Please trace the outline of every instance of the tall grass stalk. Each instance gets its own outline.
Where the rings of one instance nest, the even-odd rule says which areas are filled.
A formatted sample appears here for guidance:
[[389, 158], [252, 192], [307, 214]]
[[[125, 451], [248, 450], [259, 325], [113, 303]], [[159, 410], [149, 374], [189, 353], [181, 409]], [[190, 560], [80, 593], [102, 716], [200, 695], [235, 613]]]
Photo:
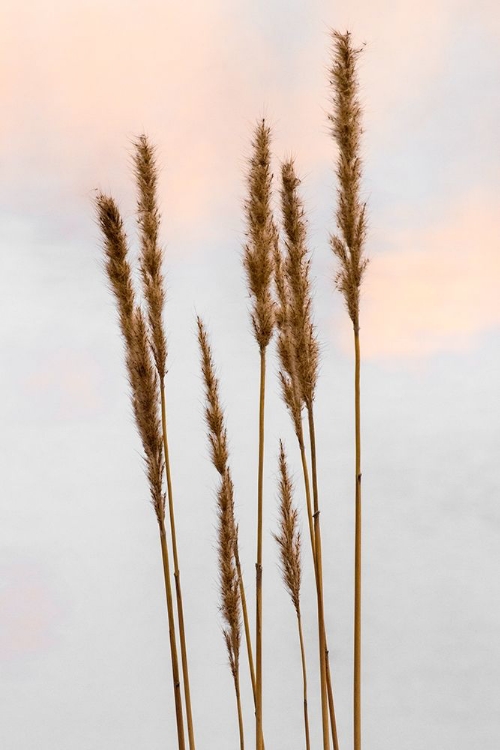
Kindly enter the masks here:
[[152, 502], [159, 528], [167, 607], [178, 745], [179, 750], [185, 750], [184, 727], [173, 601], [171, 585], [169, 555], [165, 527], [165, 497], [163, 489], [163, 479], [164, 463], [161, 418], [159, 412], [159, 379], [152, 357], [146, 322], [140, 307], [136, 304], [131, 269], [128, 259], [128, 243], [119, 211], [113, 199], [101, 193], [96, 197], [96, 207], [99, 223], [104, 239], [105, 267], [111, 289], [116, 299], [121, 332], [125, 343], [125, 356], [134, 416], [143, 447]]
[[229, 663], [233, 678], [236, 697], [240, 744], [240, 750], [244, 749], [244, 732], [241, 701], [239, 661], [240, 645], [241, 570], [237, 565], [238, 531], [234, 516], [234, 489], [228, 462], [227, 434], [219, 394], [219, 385], [215, 370], [211, 348], [206, 330], [202, 320], [198, 316], [197, 326], [206, 399], [205, 420], [207, 424], [212, 463], [220, 476], [220, 483], [217, 495], [218, 513], [218, 548], [221, 601], [220, 609], [225, 625], [223, 633], [228, 653]]
[[336, 286], [343, 296], [353, 326], [355, 359], [354, 384], [355, 428], [355, 540], [354, 609], [354, 666], [353, 701], [354, 750], [361, 750], [361, 592], [362, 580], [361, 447], [360, 370], [361, 362], [359, 312], [360, 288], [367, 263], [364, 253], [367, 227], [366, 220], [366, 204], [360, 200], [361, 165], [360, 146], [362, 109], [358, 97], [357, 59], [363, 48], [354, 48], [349, 31], [344, 34], [333, 31], [333, 59], [330, 75], [333, 92], [333, 113], [329, 116], [333, 136], [337, 144], [339, 152], [336, 171], [338, 180], [338, 205], [336, 216], [339, 234], [331, 236], [331, 244], [340, 266], [336, 279]]
[[[330, 728], [334, 750], [338, 750], [338, 742], [331, 676], [329, 668], [324, 606], [320, 513], [317, 481], [313, 407], [317, 377], [319, 349], [312, 320], [312, 301], [309, 275], [310, 263], [306, 241], [306, 221], [303, 205], [298, 192], [300, 181], [296, 175], [292, 158], [281, 164], [281, 199], [282, 217], [285, 234], [285, 255], [277, 248], [275, 260], [275, 281], [279, 305], [278, 324], [279, 330], [278, 349], [281, 365], [280, 377], [283, 397], [291, 415], [299, 445], [303, 472], [316, 586], [323, 740], [324, 750], [328, 750]], [[309, 472], [305, 448], [302, 413], [305, 406], [308, 414], [313, 476], [313, 490], [314, 512], [312, 508]]]
[[302, 572], [301, 559], [301, 539], [298, 527], [298, 516], [297, 511], [292, 504], [293, 486], [288, 470], [285, 450], [282, 442], [280, 440], [279, 468], [280, 472], [279, 492], [280, 496], [280, 525], [279, 534], [273, 534], [279, 548], [283, 579], [292, 601], [296, 613], [302, 664], [304, 725], [306, 750], [310, 750], [310, 740], [307, 687], [307, 671], [300, 602], [300, 592]]
[[[211, 448], [212, 463], [222, 478], [229, 469], [226, 430], [224, 424], [224, 418], [218, 395], [218, 384], [213, 363], [213, 359], [205, 327], [202, 320], [197, 318], [198, 336], [202, 358], [202, 367], [208, 406], [210, 413], [206, 412], [206, 419], [209, 430], [209, 440]], [[256, 686], [253, 653], [245, 589], [239, 554], [238, 539], [236, 535], [233, 549], [234, 559], [239, 585], [239, 591], [244, 628], [247, 653], [255, 711], [256, 709]]]
[[266, 359], [267, 347], [272, 336], [274, 323], [274, 307], [271, 292], [271, 287], [273, 272], [273, 250], [277, 240], [277, 232], [271, 209], [271, 181], [270, 130], [263, 119], [256, 127], [253, 142], [253, 151], [249, 166], [248, 181], [248, 197], [245, 203], [247, 226], [247, 241], [244, 247], [243, 262], [246, 273], [248, 288], [253, 306], [251, 317], [254, 334], [260, 354], [259, 421], [257, 502], [256, 602], [256, 750], [263, 750], [262, 691], [262, 574], [263, 520], [263, 490], [265, 411]]
[[162, 263], [163, 255], [159, 243], [160, 214], [157, 199], [157, 183], [158, 177], [154, 149], [145, 135], [140, 135], [136, 142], [134, 163], [136, 180], [138, 188], [138, 202], [137, 209], [141, 243], [140, 252], [140, 269], [144, 295], [147, 307], [149, 327], [149, 339], [158, 376], [161, 401], [162, 433], [169, 514], [169, 521], [172, 544], [177, 611], [188, 735], [190, 750], [195, 750], [195, 743], [191, 699], [182, 592], [178, 553], [168, 436], [165, 387], [167, 348], [163, 325], [163, 314], [165, 301], [164, 284], [162, 273]]

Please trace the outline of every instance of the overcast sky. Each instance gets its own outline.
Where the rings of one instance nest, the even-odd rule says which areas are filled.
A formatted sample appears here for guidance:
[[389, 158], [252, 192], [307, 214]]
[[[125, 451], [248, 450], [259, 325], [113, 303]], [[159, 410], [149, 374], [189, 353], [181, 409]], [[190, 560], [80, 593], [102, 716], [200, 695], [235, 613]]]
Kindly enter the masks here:
[[[361, 312], [364, 501], [363, 724], [365, 750], [499, 750], [500, 647], [499, 642], [500, 488], [500, 226], [500, 11], [495, 0], [229, 1], [33, 0], [28, 5], [3, 0], [0, 16], [0, 306], [0, 746], [6, 750], [157, 750], [176, 747], [167, 624], [158, 536], [132, 417], [114, 305], [103, 274], [101, 241], [91, 204], [96, 188], [112, 194], [121, 206], [134, 253], [136, 249], [131, 139], [144, 131], [158, 147], [169, 348], [167, 389], [174, 486], [196, 733], [200, 750], [234, 750], [238, 742], [235, 702], [218, 613], [214, 491], [218, 480], [207, 456], [195, 322], [197, 312], [209, 325], [226, 408], [243, 566], [253, 612], [256, 506], [258, 354], [251, 332], [242, 266], [244, 176], [254, 122], [264, 115], [272, 128], [276, 174], [282, 158], [294, 153], [308, 213], [316, 319], [322, 354], [317, 406], [326, 613], [341, 750], [352, 745], [353, 363], [350, 322], [332, 282], [336, 266], [327, 240], [334, 229], [336, 148], [328, 132], [330, 29], [351, 29], [355, 43], [367, 42], [359, 68], [365, 131], [363, 192], [369, 206], [369, 263]], [[292, 604], [282, 586], [271, 532], [277, 528], [277, 440], [287, 440], [301, 509], [303, 505], [297, 451], [280, 399], [273, 351], [268, 382], [264, 530], [264, 729], [267, 750], [303, 748], [300, 658]], [[310, 674], [310, 705], [313, 743], [321, 742], [313, 575], [305, 544], [303, 603]], [[242, 657], [247, 741], [252, 746], [254, 725], [249, 677]]]

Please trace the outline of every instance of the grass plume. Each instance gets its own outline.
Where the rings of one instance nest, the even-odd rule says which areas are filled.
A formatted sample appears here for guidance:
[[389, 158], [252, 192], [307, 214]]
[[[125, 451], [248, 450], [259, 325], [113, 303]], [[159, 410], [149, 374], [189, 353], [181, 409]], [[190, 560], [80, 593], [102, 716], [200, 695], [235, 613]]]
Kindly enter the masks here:
[[234, 516], [234, 488], [228, 464], [227, 434], [219, 394], [219, 385], [215, 370], [211, 348], [203, 321], [197, 317], [198, 339], [201, 355], [201, 364], [206, 396], [205, 419], [207, 425], [212, 463], [221, 477], [217, 495], [218, 523], [218, 554], [221, 601], [220, 610], [225, 624], [223, 633], [228, 653], [229, 663], [233, 678], [236, 696], [241, 750], [245, 747], [241, 704], [239, 666], [240, 640], [241, 571], [237, 565], [238, 532]]
[[104, 238], [105, 267], [111, 289], [115, 297], [118, 311], [120, 328], [125, 344], [125, 359], [130, 386], [133, 411], [138, 432], [142, 442], [151, 497], [159, 527], [166, 594], [177, 732], [179, 750], [185, 750], [183, 715], [171, 585], [169, 558], [165, 529], [165, 497], [163, 489], [163, 473], [164, 469], [163, 440], [159, 407], [159, 378], [152, 359], [146, 322], [140, 306], [136, 303], [132, 280], [131, 267], [127, 259], [128, 245], [119, 211], [113, 199], [100, 192], [95, 201], [99, 224]]
[[248, 197], [245, 203], [247, 230], [247, 239], [243, 253], [243, 263], [246, 273], [248, 287], [253, 307], [251, 317], [255, 337], [261, 351], [265, 351], [272, 336], [274, 324], [274, 306], [272, 296], [273, 258], [273, 249], [277, 239], [277, 229], [273, 218], [271, 206], [271, 193], [272, 181], [270, 143], [271, 131], [263, 120], [257, 124], [252, 145], [253, 151], [250, 159], [248, 177]]
[[259, 427], [259, 447], [257, 493], [257, 542], [256, 565], [256, 750], [263, 750], [262, 693], [262, 590], [263, 498], [265, 389], [266, 371], [266, 350], [272, 336], [275, 320], [275, 310], [272, 293], [274, 249], [278, 240], [278, 234], [271, 209], [271, 191], [272, 183], [270, 141], [271, 131], [263, 120], [257, 124], [252, 145], [253, 149], [248, 171], [248, 197], [245, 203], [247, 227], [247, 239], [243, 254], [243, 263], [247, 278], [247, 284], [253, 307], [251, 317], [254, 333], [260, 354]]
[[159, 380], [161, 408], [162, 434], [172, 548], [179, 634], [188, 735], [190, 750], [195, 750], [195, 745], [186, 638], [185, 633], [184, 612], [176, 530], [168, 437], [165, 385], [167, 350], [167, 344], [163, 324], [163, 314], [165, 302], [164, 281], [162, 271], [163, 252], [159, 244], [160, 216], [157, 198], [158, 173], [155, 150], [147, 137], [142, 133], [135, 142], [134, 169], [136, 179], [138, 196], [137, 205], [137, 216], [140, 238], [140, 270], [143, 293], [146, 304], [148, 324], [148, 337]]
[[[310, 276], [310, 259], [307, 246], [307, 232], [305, 212], [299, 192], [300, 181], [296, 174], [293, 159], [283, 162], [281, 169], [281, 208], [285, 239], [285, 253], [278, 249], [275, 253], [275, 282], [278, 300], [278, 350], [281, 366], [280, 376], [283, 398], [291, 414], [300, 449], [306, 490], [306, 498], [317, 595], [321, 689], [323, 744], [325, 750], [329, 747], [328, 730], [330, 725], [334, 750], [338, 750], [338, 743], [331, 677], [328, 662], [328, 653], [324, 609], [321, 535], [318, 487], [316, 472], [316, 454], [314, 434], [314, 417], [313, 406], [318, 373], [319, 347], [312, 318], [312, 302]], [[302, 414], [304, 407], [307, 411], [311, 450], [314, 513], [311, 508], [311, 500], [309, 472], [305, 450]]]
[[343, 296], [353, 325], [355, 356], [354, 388], [355, 396], [355, 570], [354, 593], [354, 677], [353, 698], [354, 750], [361, 750], [361, 588], [362, 582], [361, 559], [362, 546], [361, 469], [360, 353], [359, 316], [360, 287], [367, 264], [364, 252], [366, 233], [366, 204], [361, 201], [360, 194], [362, 167], [360, 148], [362, 110], [358, 96], [357, 60], [363, 48], [354, 48], [349, 31], [343, 34], [333, 30], [333, 59], [330, 75], [333, 92], [333, 113], [329, 116], [333, 136], [338, 146], [337, 172], [338, 184], [338, 203], [336, 217], [339, 233], [331, 236], [331, 245], [340, 267], [336, 277], [336, 285]]
[[338, 155], [336, 171], [338, 182], [338, 204], [336, 215], [339, 234], [331, 236], [332, 249], [339, 261], [340, 268], [336, 277], [336, 284], [344, 299], [355, 330], [359, 330], [359, 296], [361, 283], [368, 261], [365, 257], [364, 250], [367, 229], [366, 214], [366, 203], [362, 202], [360, 196], [360, 187], [362, 172], [362, 162], [360, 150], [360, 143], [362, 131], [361, 120], [362, 111], [358, 95], [357, 60], [364, 47], [357, 48], [353, 46], [350, 31], [343, 34], [333, 30], [333, 60], [330, 72], [330, 81], [333, 88], [333, 111], [329, 116], [332, 135], [338, 145]]
[[293, 487], [289, 474], [284, 446], [280, 440], [279, 466], [280, 474], [279, 490], [280, 500], [280, 525], [279, 534], [273, 534], [279, 548], [283, 580], [291, 598], [296, 613], [301, 655], [303, 686], [303, 703], [306, 750], [310, 750], [310, 740], [307, 691], [307, 672], [300, 603], [301, 571], [301, 539], [298, 527], [298, 514], [292, 503]]

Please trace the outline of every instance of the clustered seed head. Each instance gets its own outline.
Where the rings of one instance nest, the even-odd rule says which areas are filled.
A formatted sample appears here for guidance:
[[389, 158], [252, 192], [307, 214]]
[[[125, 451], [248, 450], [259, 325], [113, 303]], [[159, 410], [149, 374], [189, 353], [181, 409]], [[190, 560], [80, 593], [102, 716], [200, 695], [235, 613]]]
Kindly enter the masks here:
[[332, 134], [337, 143], [339, 151], [336, 173], [338, 180], [338, 206], [336, 217], [340, 234], [330, 238], [333, 251], [341, 263], [336, 278], [336, 285], [344, 297], [347, 309], [355, 330], [359, 330], [359, 305], [360, 287], [368, 261], [364, 256], [364, 247], [367, 229], [366, 212], [366, 204], [360, 200], [360, 189], [362, 160], [360, 155], [361, 121], [362, 112], [358, 97], [357, 59], [363, 49], [353, 47], [349, 31], [344, 34], [333, 31], [334, 49], [334, 60], [330, 71], [331, 83], [334, 89], [333, 101], [334, 111], [329, 116]]
[[319, 356], [319, 348], [312, 319], [312, 298], [309, 274], [310, 266], [306, 241], [306, 220], [303, 204], [298, 192], [300, 181], [296, 175], [293, 159], [283, 162], [281, 174], [282, 178], [281, 199], [283, 222], [285, 233], [285, 275], [290, 297], [290, 326], [293, 336], [296, 355], [296, 371], [301, 401], [307, 406], [312, 405], [316, 386]]
[[285, 274], [283, 257], [280, 250], [276, 247], [275, 254], [275, 283], [278, 301], [276, 319], [278, 331], [277, 349], [281, 367], [279, 374], [283, 399], [290, 413], [296, 434], [300, 441], [302, 432], [301, 422], [302, 404], [297, 374], [296, 352], [291, 321], [291, 305], [290, 294]]
[[273, 534], [279, 548], [283, 580], [292, 600], [295, 609], [298, 616], [300, 611], [301, 561], [301, 543], [300, 532], [298, 528], [298, 511], [292, 506], [293, 486], [288, 470], [286, 455], [283, 443], [280, 440], [279, 468], [280, 474], [279, 492], [280, 496], [280, 525], [279, 534]]
[[163, 382], [166, 372], [167, 345], [163, 325], [163, 310], [165, 302], [164, 282], [162, 272], [162, 251], [158, 243], [159, 234], [160, 214], [157, 203], [157, 169], [155, 161], [155, 150], [145, 135], [140, 135], [135, 144], [134, 168], [138, 190], [137, 212], [141, 243], [140, 254], [140, 269], [145, 299], [147, 304], [149, 326], [151, 333], [151, 346], [155, 363], [161, 382]]
[[247, 226], [247, 241], [244, 247], [243, 262], [246, 271], [248, 288], [253, 302], [253, 310], [251, 316], [255, 337], [261, 351], [265, 350], [272, 336], [275, 314], [271, 290], [273, 271], [273, 252], [278, 239], [278, 233], [273, 218], [271, 206], [271, 190], [272, 182], [270, 144], [270, 130], [263, 119], [256, 127], [253, 143], [253, 153], [249, 163], [248, 186], [248, 198], [245, 203]]
[[277, 245], [274, 252], [274, 277], [277, 301], [276, 308], [276, 319], [278, 331], [277, 349], [281, 367], [279, 374], [284, 402], [289, 409], [299, 443], [302, 439], [301, 417], [303, 407], [312, 408], [316, 388], [319, 356], [319, 348], [312, 319], [312, 299], [310, 277], [310, 263], [306, 241], [306, 220], [303, 204], [298, 192], [300, 181], [296, 175], [293, 160], [289, 159], [281, 165], [281, 208], [284, 233], [284, 251]]
[[198, 332], [198, 339], [200, 347], [202, 371], [206, 394], [206, 400], [205, 417], [208, 429], [208, 436], [210, 444], [212, 463], [222, 477], [227, 469], [228, 456], [227, 441], [227, 434], [224, 424], [224, 416], [219, 397], [219, 386], [214, 366], [212, 353], [207, 334], [202, 320], [199, 316], [197, 320]]
[[220, 610], [225, 624], [223, 632], [228, 652], [229, 662], [233, 677], [236, 681], [238, 673], [240, 642], [241, 636], [239, 579], [236, 562], [238, 542], [238, 536], [234, 513], [234, 488], [228, 464], [227, 433], [224, 423], [224, 416], [219, 397], [219, 385], [215, 370], [211, 348], [203, 321], [198, 316], [197, 320], [198, 334], [206, 399], [205, 418], [207, 423], [212, 462], [220, 476], [220, 482], [217, 494], [218, 524], [218, 551], [221, 598]]
[[136, 304], [130, 265], [127, 259], [128, 245], [120, 213], [113, 199], [102, 194], [97, 194], [96, 203], [99, 223], [104, 237], [105, 267], [110, 285], [115, 297], [119, 315], [120, 328], [125, 344], [126, 363], [134, 416], [143, 447], [152, 502], [159, 524], [163, 522], [165, 511], [165, 496], [163, 490], [163, 455], [161, 421], [159, 410], [159, 386], [158, 377], [151, 358], [147, 327], [140, 307]]
[[105, 269], [111, 289], [115, 297], [118, 309], [120, 329], [127, 346], [130, 345], [133, 328], [132, 324], [135, 301], [131, 268], [127, 259], [128, 249], [127, 238], [124, 231], [123, 222], [118, 207], [113, 199], [99, 192], [95, 200], [98, 221], [104, 239]]

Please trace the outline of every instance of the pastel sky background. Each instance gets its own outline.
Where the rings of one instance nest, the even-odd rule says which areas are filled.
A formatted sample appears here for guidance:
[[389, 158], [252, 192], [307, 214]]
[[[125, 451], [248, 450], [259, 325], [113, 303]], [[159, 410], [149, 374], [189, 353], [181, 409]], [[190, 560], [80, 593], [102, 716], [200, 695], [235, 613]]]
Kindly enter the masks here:
[[[244, 569], [251, 590], [254, 554], [258, 355], [251, 335], [240, 255], [243, 241], [244, 172], [254, 123], [264, 115], [272, 126], [276, 174], [283, 156], [293, 153], [303, 181], [315, 281], [315, 317], [322, 346], [322, 367], [317, 402], [328, 631], [342, 750], [351, 745], [353, 517], [352, 343], [349, 322], [332, 281], [336, 269], [327, 238], [334, 229], [336, 150], [328, 131], [330, 28], [351, 29], [356, 42], [367, 42], [360, 67], [364, 123], [364, 193], [369, 207], [368, 270], [362, 299], [364, 536], [364, 745], [367, 750], [497, 750], [500, 745], [500, 608], [497, 577], [500, 561], [500, 294], [500, 8], [494, 0], [246, 1], [174, 2], [3, 0], [0, 11], [0, 395], [0, 746], [6, 750], [155, 750], [176, 745], [160, 549], [131, 414], [115, 311], [102, 271], [101, 243], [91, 204], [96, 188], [112, 194], [120, 203], [135, 252], [134, 187], [131, 170], [132, 138], [145, 131], [158, 147], [168, 301], [166, 322], [170, 351], [167, 395], [196, 730], [200, 749], [228, 750], [238, 745], [234, 697], [220, 630], [215, 546], [214, 473], [207, 459], [195, 327], [195, 313], [205, 316], [212, 337], [227, 414]], [[297, 459], [287, 416], [281, 406], [273, 359], [269, 381], [264, 564], [265, 731], [268, 750], [303, 748], [299, 651], [291, 605], [281, 584], [271, 532], [277, 526], [276, 457], [279, 436], [287, 439], [300, 489]], [[310, 565], [305, 561], [304, 590], [314, 743], [319, 744], [314, 607]], [[249, 747], [253, 741], [251, 696], [246, 675], [243, 686]]]

